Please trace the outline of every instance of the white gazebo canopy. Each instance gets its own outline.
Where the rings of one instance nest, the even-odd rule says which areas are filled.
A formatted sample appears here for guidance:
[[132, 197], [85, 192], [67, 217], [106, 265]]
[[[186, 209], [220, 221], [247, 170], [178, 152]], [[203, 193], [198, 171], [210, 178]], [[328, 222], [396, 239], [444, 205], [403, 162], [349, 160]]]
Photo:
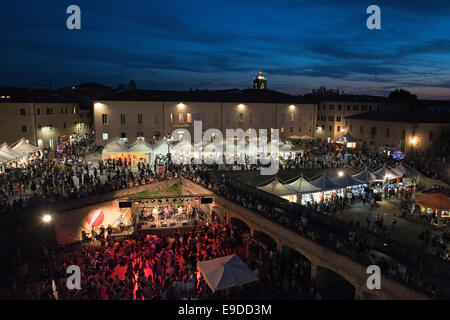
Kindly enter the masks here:
[[23, 154], [27, 154], [41, 150], [39, 149], [41, 148], [32, 145], [25, 140], [25, 138], [21, 138], [20, 140], [15, 143], [12, 147], [12, 150], [15, 152]]
[[126, 153], [128, 152], [128, 148], [124, 142], [122, 142], [119, 138], [115, 138], [111, 140], [104, 146], [102, 153]]
[[302, 176], [299, 177], [299, 178], [292, 182], [286, 185], [293, 189], [298, 193], [308, 193], [320, 191], [320, 189], [309, 182]]
[[213, 292], [239, 286], [259, 280], [253, 271], [249, 269], [247, 265], [240, 259], [238, 255], [235, 254], [210, 260], [202, 261], [197, 263], [198, 269], [203, 276], [206, 282]]
[[298, 192], [297, 191], [288, 185], [281, 183], [277, 177], [275, 177], [275, 179], [271, 182], [261, 187], [258, 187], [258, 189], [271, 193], [278, 196], [283, 196], [294, 195]]
[[135, 142], [132, 143], [127, 150], [128, 153], [143, 153], [148, 154], [152, 152], [152, 147], [141, 138], [138, 137]]
[[162, 138], [153, 148], [153, 154], [155, 155], [159, 154], [164, 155], [168, 155], [166, 154], [171, 153], [172, 147], [172, 146], [166, 138]]

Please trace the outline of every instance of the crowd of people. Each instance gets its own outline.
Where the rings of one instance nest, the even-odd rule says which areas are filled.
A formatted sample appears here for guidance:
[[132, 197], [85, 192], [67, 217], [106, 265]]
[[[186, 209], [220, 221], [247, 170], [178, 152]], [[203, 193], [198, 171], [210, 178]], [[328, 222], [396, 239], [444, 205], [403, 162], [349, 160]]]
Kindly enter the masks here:
[[[223, 224], [216, 220], [206, 223], [194, 231], [176, 232], [172, 238], [154, 235], [141, 235], [134, 239], [126, 239], [120, 242], [112, 243], [106, 247], [92, 246], [85, 246], [80, 250], [65, 249], [61, 255], [43, 248], [43, 262], [40, 274], [40, 287], [34, 292], [27, 284], [27, 274], [22, 267], [17, 269], [17, 275], [13, 284], [15, 298], [51, 300], [55, 299], [110, 300], [209, 299], [225, 299], [227, 294], [232, 299], [246, 298], [251, 299], [310, 299], [321, 300], [325, 291], [318, 283], [310, 280], [310, 265], [308, 261], [298, 256], [290, 255], [283, 256], [257, 240], [248, 233], [236, 226]], [[257, 277], [259, 281], [230, 289], [228, 292], [221, 290], [214, 294], [197, 268], [197, 262], [230, 255], [236, 253], [244, 261]], [[68, 289], [66, 284], [68, 276], [66, 270], [69, 265], [78, 265], [81, 269], [81, 289]]]
[[[41, 272], [42, 284], [40, 294], [36, 295], [26, 289], [28, 268], [19, 255], [15, 256], [14, 271], [16, 275], [13, 286], [16, 295], [28, 298], [53, 299], [57, 296], [61, 299], [198, 299], [215, 298], [196, 269], [197, 262], [237, 252], [250, 268], [258, 274], [259, 282], [231, 292], [237, 297], [241, 296], [263, 294], [263, 298], [298, 298], [321, 299], [324, 292], [317, 284], [309, 282], [307, 262], [295, 260], [285, 264], [280, 255], [241, 230], [214, 221], [195, 232], [175, 236], [174, 240], [164, 237], [140, 237], [117, 243], [108, 238], [108, 246], [89, 246], [84, 248], [81, 255], [76, 251], [68, 250], [60, 262], [57, 255], [44, 249], [44, 262]], [[365, 264], [377, 259], [371, 254], [368, 238], [354, 231], [330, 230], [319, 224], [307, 214], [278, 210], [264, 199], [234, 189], [224, 177], [206, 169], [217, 169], [218, 165], [172, 165], [167, 157], [160, 157], [155, 165], [139, 164], [137, 170], [132, 170], [130, 161], [100, 161], [96, 164], [90, 162], [74, 149], [69, 154], [51, 159], [46, 155], [29, 163], [25, 168], [12, 170], [1, 178], [0, 201], [0, 213], [9, 213], [35, 205], [87, 196], [150, 183], [154, 181], [183, 176], [244, 207], [302, 235], [309, 239]], [[335, 146], [317, 141], [303, 146], [303, 156], [298, 155], [284, 162], [282, 166], [302, 168], [378, 167], [392, 160], [382, 152], [364, 152], [360, 150], [337, 150]], [[422, 275], [401, 264], [390, 264], [382, 258], [377, 261], [385, 275], [392, 277], [437, 298], [445, 297], [443, 291], [437, 285], [424, 283]], [[83, 290], [68, 291], [65, 285], [65, 269], [70, 264], [83, 265]], [[337, 197], [323, 204], [311, 204], [310, 208], [323, 213], [332, 213], [346, 207], [349, 199]], [[156, 164], [164, 166], [164, 170], [157, 171]], [[123, 271], [123, 277], [119, 277], [118, 269]]]
[[[227, 186], [227, 181], [223, 176], [221, 181], [214, 181], [209, 172], [199, 171], [192, 173], [184, 173], [185, 177], [242, 206], [249, 209], [262, 216], [298, 233], [307, 238], [322, 245], [332, 249], [355, 260], [364, 264], [373, 264], [370, 258], [370, 251], [369, 238], [362, 234], [358, 234], [353, 230], [345, 231], [337, 229], [333, 231], [317, 224], [317, 220], [311, 223], [306, 213], [290, 212], [279, 210], [267, 203], [264, 199], [260, 199], [253, 195], [240, 192], [231, 187]], [[381, 258], [383, 265], [387, 267], [381, 269], [387, 276], [398, 275], [394, 278], [402, 282], [435, 297], [441, 298], [444, 293], [437, 285], [432, 283], [424, 284], [422, 272], [408, 271], [408, 277], [401, 277], [397, 269], [405, 266], [400, 264], [391, 266]], [[389, 272], [389, 268], [393, 268], [396, 272]]]

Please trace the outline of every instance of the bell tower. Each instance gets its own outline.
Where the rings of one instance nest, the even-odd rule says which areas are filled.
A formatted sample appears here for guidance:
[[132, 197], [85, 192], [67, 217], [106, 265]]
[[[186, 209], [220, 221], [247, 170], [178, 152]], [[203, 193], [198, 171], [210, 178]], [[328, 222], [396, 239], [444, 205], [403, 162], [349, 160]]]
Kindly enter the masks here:
[[257, 90], [266, 89], [267, 89], [266, 83], [267, 81], [265, 78], [262, 74], [262, 72], [259, 72], [257, 76], [253, 81], [253, 89]]

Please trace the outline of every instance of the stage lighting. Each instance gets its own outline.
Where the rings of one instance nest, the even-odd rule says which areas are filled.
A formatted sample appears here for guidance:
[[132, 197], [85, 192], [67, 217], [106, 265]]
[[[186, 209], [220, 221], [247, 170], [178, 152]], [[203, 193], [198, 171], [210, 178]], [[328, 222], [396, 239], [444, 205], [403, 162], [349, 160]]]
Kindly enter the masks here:
[[160, 203], [162, 203], [162, 200], [160, 199], [157, 201]]
[[46, 223], [50, 223], [52, 219], [51, 215], [46, 214], [46, 216], [45, 214], [42, 218], [42, 221]]
[[174, 203], [178, 200], [175, 199], [173, 199], [173, 203]]
[[166, 198], [166, 203], [170, 202], [168, 201], [170, 200]]

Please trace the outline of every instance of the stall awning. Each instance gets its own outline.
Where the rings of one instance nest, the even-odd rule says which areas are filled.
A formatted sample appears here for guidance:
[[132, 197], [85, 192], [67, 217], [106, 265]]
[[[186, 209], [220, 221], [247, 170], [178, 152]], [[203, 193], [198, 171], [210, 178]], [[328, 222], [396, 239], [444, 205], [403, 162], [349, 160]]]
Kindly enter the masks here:
[[331, 180], [327, 174], [326, 173], [324, 174], [318, 178], [310, 182], [313, 185], [317, 187], [322, 191], [340, 189], [344, 188], [339, 184]]
[[199, 270], [206, 282], [213, 292], [239, 286], [256, 281], [258, 281], [258, 277], [248, 267], [236, 254], [232, 255], [199, 262], [197, 264]]
[[418, 204], [426, 208], [429, 208], [434, 210], [445, 211], [450, 211], [450, 198], [441, 193], [437, 193], [428, 196], [420, 200], [416, 201], [416, 204]]
[[161, 154], [165, 155], [171, 152], [172, 147], [170, 143], [169, 143], [165, 137], [158, 142], [156, 144], [153, 148], [154, 154]]
[[152, 152], [152, 147], [141, 138], [137, 138], [135, 142], [131, 144], [129, 148], [128, 149], [128, 153], [145, 153], [147, 154]]
[[395, 171], [385, 166], [384, 166], [379, 169], [373, 172], [373, 173], [379, 181], [389, 180], [392, 179], [400, 178], [403, 176], [397, 171]]
[[319, 188], [313, 185], [309, 182], [302, 176], [300, 177], [294, 181], [286, 185], [293, 189], [298, 193], [307, 193], [316, 192], [320, 190]]
[[270, 183], [258, 188], [259, 189], [273, 194], [278, 196], [282, 196], [293, 195], [297, 193], [294, 189], [285, 184], [281, 183], [277, 177], [275, 177], [275, 179], [271, 182]]
[[420, 172], [416, 170], [405, 164], [401, 163], [396, 166], [391, 168], [391, 170], [397, 173], [397, 174], [406, 178], [415, 177], [420, 175]]
[[366, 184], [379, 181], [383, 181], [379, 179], [376, 176], [366, 168], [365, 169], [357, 174], [353, 175], [353, 179], [354, 178]]
[[337, 142], [344, 143], [350, 142], [351, 143], [361, 142], [361, 140], [354, 137], [351, 134], [347, 133], [341, 137], [337, 139]]
[[41, 148], [37, 147], [36, 147], [27, 142], [26, 142], [25, 138], [21, 138], [21, 139], [11, 146], [12, 150], [19, 153], [26, 154], [38, 151]]
[[365, 183], [360, 180], [355, 178], [351, 175], [349, 173], [347, 170], [343, 171], [343, 175], [332, 179], [330, 180], [337, 184], [343, 187], [348, 187], [360, 185]]
[[102, 151], [102, 153], [127, 153], [128, 149], [126, 145], [118, 138], [113, 138], [105, 145]]

